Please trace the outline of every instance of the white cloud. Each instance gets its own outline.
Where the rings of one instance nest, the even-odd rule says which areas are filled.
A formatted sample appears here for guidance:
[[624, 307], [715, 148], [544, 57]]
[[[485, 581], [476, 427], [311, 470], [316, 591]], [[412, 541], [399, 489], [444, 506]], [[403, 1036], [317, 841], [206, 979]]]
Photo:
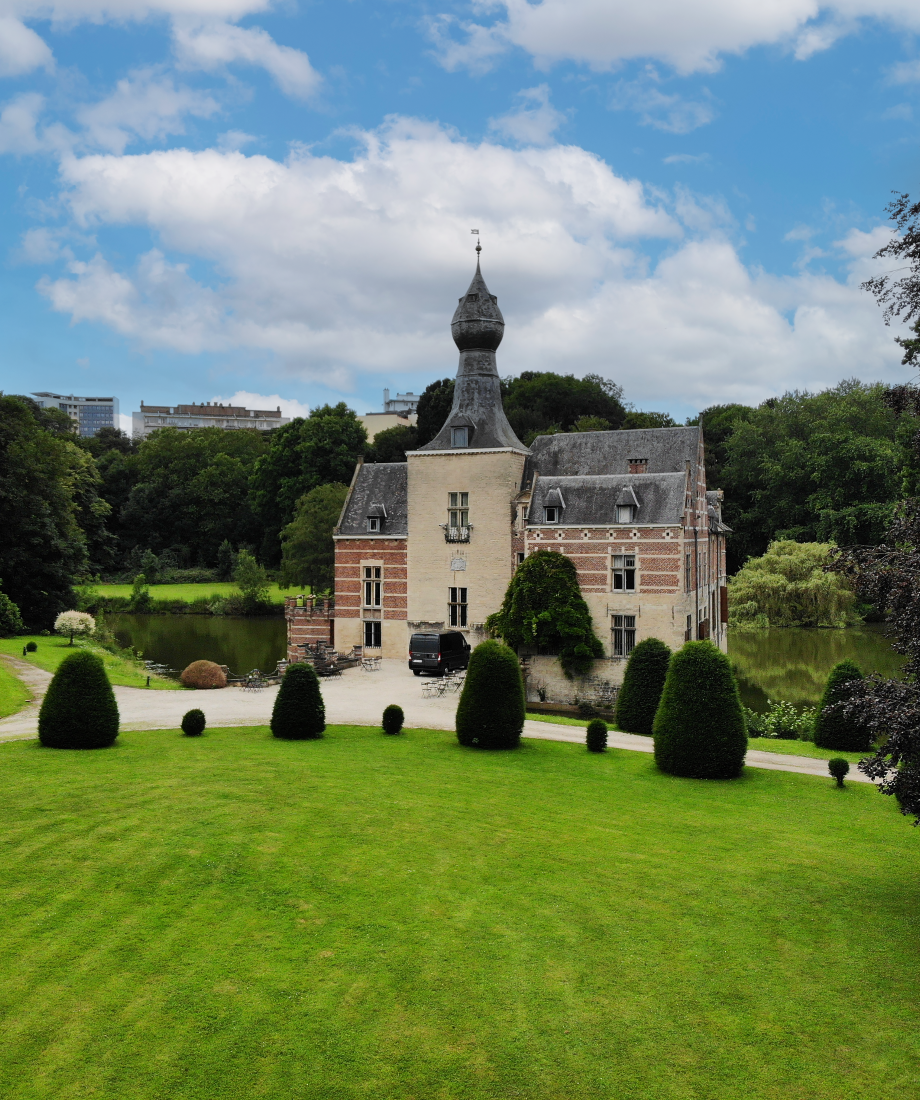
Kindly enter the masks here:
[[647, 66], [645, 71], [638, 79], [629, 82], [621, 81], [614, 88], [610, 103], [611, 108], [617, 110], [632, 110], [640, 116], [641, 123], [668, 132], [683, 134], [710, 123], [716, 114], [708, 92], [704, 91], [704, 98], [700, 100], [687, 100], [677, 94], [666, 94], [660, 90], [660, 78], [653, 66]]
[[177, 87], [172, 79], [149, 69], [135, 71], [130, 77], [119, 81], [114, 92], [108, 98], [77, 110], [77, 119], [84, 128], [86, 139], [90, 144], [121, 153], [129, 142], [138, 138], [149, 141], [184, 132], [184, 120], [187, 115], [206, 118], [218, 111], [218, 104], [210, 95], [185, 87]]
[[242, 28], [226, 22], [215, 21], [204, 24], [195, 24], [180, 20], [173, 26], [176, 51], [179, 61], [187, 67], [211, 70], [236, 62], [260, 66], [268, 71], [285, 94], [305, 99], [317, 91], [321, 82], [320, 76], [312, 67], [306, 54], [290, 47], [279, 45], [261, 27]]
[[0, 152], [7, 153], [25, 154], [38, 152], [43, 148], [43, 144], [36, 132], [37, 123], [44, 104], [44, 97], [37, 93], [30, 92], [21, 94], [3, 106], [0, 112]]
[[516, 95], [520, 105], [517, 110], [496, 118], [490, 119], [489, 126], [491, 130], [522, 144], [535, 145], [545, 145], [551, 142], [553, 133], [565, 120], [565, 114], [555, 109], [549, 102], [549, 88], [547, 84], [542, 84], [536, 87], [523, 90]]
[[29, 264], [47, 264], [62, 258], [67, 259], [73, 259], [73, 254], [70, 248], [61, 244], [61, 231], [43, 227], [30, 229], [24, 233], [16, 257], [21, 262]]
[[[480, 69], [492, 63], [501, 51], [515, 45], [534, 56], [542, 65], [567, 58], [603, 69], [629, 59], [646, 58], [664, 62], [682, 73], [715, 70], [723, 54], [739, 54], [755, 46], [772, 44], [789, 45], [802, 60], [831, 45], [841, 36], [857, 28], [859, 19], [875, 19], [909, 31], [920, 30], [920, 8], [911, 0], [834, 0], [824, 5], [815, 0], [699, 0], [691, 4], [681, 0], [557, 0], [498, 0], [473, 6], [479, 10], [502, 9], [504, 17], [491, 24], [453, 21], [444, 17], [432, 23], [444, 65], [451, 69], [463, 65]], [[448, 37], [454, 26], [467, 36], [464, 41]]]
[[258, 140], [255, 136], [239, 130], [229, 130], [217, 136], [216, 147], [222, 152], [238, 151], [246, 145]]
[[33, 30], [17, 19], [9, 15], [1, 15], [0, 20], [0, 76], [5, 77], [19, 76], [41, 67], [52, 69], [54, 64], [52, 53], [48, 46]]
[[889, 83], [897, 85], [920, 82], [920, 60], [913, 60], [906, 62], [899, 62], [890, 67], [888, 71], [888, 79]]
[[662, 159], [664, 164], [700, 164], [709, 160], [709, 154], [705, 153], [696, 155], [683, 153], [685, 154], [673, 154]]
[[[825, 387], [846, 376], [897, 377], [899, 355], [871, 297], [858, 288], [888, 230], [852, 231], [834, 246], [849, 271], [844, 281], [810, 271], [779, 279], [745, 267], [731, 241], [732, 217], [721, 200], [680, 190], [668, 200], [616, 175], [601, 159], [575, 146], [511, 149], [486, 142], [474, 145], [433, 124], [393, 118], [384, 129], [364, 134], [364, 149], [347, 162], [299, 148], [285, 163], [234, 152], [171, 150], [132, 156], [96, 155], [62, 160], [63, 200], [78, 226], [146, 226], [158, 243], [128, 269], [103, 256], [71, 264], [68, 276], [40, 283], [54, 308], [78, 320], [103, 324], [143, 345], [198, 351], [272, 352], [278, 375], [316, 380], [342, 392], [353, 387], [355, 372], [419, 371], [421, 381], [450, 373], [456, 361], [448, 319], [474, 268], [468, 228], [482, 228], [484, 273], [508, 321], [499, 361], [502, 373], [530, 369], [604, 373], [623, 383], [631, 400], [653, 407], [681, 402], [693, 407], [726, 400], [756, 401], [791, 386]], [[167, 257], [173, 248], [216, 272], [208, 286]]]
[[260, 410], [274, 410], [279, 407], [283, 416], [292, 418], [299, 417], [308, 417], [310, 412], [310, 406], [293, 399], [284, 398], [277, 394], [264, 395], [247, 391], [238, 391], [230, 396], [217, 395], [212, 398], [214, 402]]

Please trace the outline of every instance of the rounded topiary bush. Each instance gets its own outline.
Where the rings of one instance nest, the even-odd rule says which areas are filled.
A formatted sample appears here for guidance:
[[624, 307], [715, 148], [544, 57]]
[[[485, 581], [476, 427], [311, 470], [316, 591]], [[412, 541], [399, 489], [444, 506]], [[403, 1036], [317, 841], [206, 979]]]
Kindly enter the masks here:
[[325, 710], [318, 679], [312, 665], [303, 663], [289, 665], [284, 675], [275, 701], [270, 724], [271, 731], [275, 737], [290, 740], [320, 739], [325, 729]]
[[605, 722], [600, 719], [595, 719], [588, 723], [586, 734], [586, 744], [589, 751], [597, 753], [606, 751], [607, 743], [608, 728]]
[[27, 652], [32, 653], [37, 652], [37, 643], [33, 641], [29, 641], [26, 645], [25, 648]]
[[91, 651], [79, 650], [63, 659], [49, 686], [39, 712], [38, 730], [40, 742], [47, 747], [81, 749], [99, 748], [111, 746], [119, 734], [119, 714], [115, 698], [101, 659]]
[[746, 727], [735, 678], [728, 658], [709, 641], [689, 641], [671, 657], [666, 681], [653, 726], [655, 761], [664, 772], [679, 776], [709, 779], [737, 778], [741, 773], [747, 748]]
[[395, 735], [400, 733], [403, 727], [404, 719], [404, 713], [401, 707], [392, 703], [384, 709], [382, 719], [382, 726], [383, 730], [386, 734]]
[[456, 714], [456, 734], [461, 745], [493, 749], [516, 748], [519, 744], [525, 716], [525, 698], [523, 682], [518, 657], [512, 649], [496, 640], [488, 640], [478, 645], [472, 652]]
[[188, 711], [183, 717], [181, 723], [181, 729], [186, 736], [200, 736], [203, 732], [206, 726], [206, 718], [203, 711], [197, 708]]
[[671, 652], [668, 646], [657, 638], [649, 638], [640, 642], [634, 649], [628, 660], [624, 674], [623, 682], [617, 695], [615, 707], [615, 721], [617, 729], [626, 732], [651, 736], [655, 717], [667, 675]]
[[848, 717], [836, 707], [850, 696], [846, 686], [863, 678], [863, 674], [857, 665], [849, 659], [836, 664], [830, 672], [820, 704], [814, 727], [814, 743], [821, 748], [843, 751], [868, 751], [872, 746], [872, 733], [854, 719]]
[[849, 762], [843, 758], [835, 757], [828, 760], [828, 769], [830, 774], [836, 781], [837, 786], [840, 788], [844, 787], [844, 779], [850, 769]]
[[214, 689], [226, 687], [227, 681], [226, 674], [218, 664], [210, 661], [200, 660], [192, 663], [183, 670], [180, 677], [182, 683], [187, 687], [197, 689]]

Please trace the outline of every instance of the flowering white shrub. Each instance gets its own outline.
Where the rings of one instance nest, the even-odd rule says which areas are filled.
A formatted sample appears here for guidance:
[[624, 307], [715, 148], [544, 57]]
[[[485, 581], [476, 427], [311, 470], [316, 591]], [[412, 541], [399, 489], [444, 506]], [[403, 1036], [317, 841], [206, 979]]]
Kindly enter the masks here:
[[54, 627], [56, 633], [70, 638], [71, 645], [75, 636], [87, 636], [93, 634], [96, 628], [96, 621], [90, 614], [74, 610], [61, 612], [56, 619]]

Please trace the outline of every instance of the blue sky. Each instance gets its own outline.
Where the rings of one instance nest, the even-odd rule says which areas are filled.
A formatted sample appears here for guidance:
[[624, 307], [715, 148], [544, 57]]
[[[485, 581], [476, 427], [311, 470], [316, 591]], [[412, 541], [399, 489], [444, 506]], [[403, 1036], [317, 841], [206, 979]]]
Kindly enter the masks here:
[[471, 227], [482, 231], [484, 273], [507, 318], [499, 370], [545, 369], [612, 376], [636, 406], [687, 415], [716, 401], [756, 401], [791, 388], [821, 389], [847, 377], [892, 381], [904, 378], [893, 336], [859, 283], [879, 267], [871, 256], [889, 235], [882, 212], [892, 190], [916, 192], [920, 101], [920, 5], [895, 0], [842, 0], [821, 8], [809, 0], [650, 0], [639, 8], [627, 0], [498, 0], [488, 3], [345, 0], [273, 4], [268, 0], [0, 0], [0, 118], [3, 339], [1, 385], [8, 393], [44, 389], [119, 397], [125, 415], [139, 404], [234, 399], [298, 410], [342, 398], [362, 413], [380, 407], [381, 389], [416, 390], [456, 369], [449, 318], [473, 271]]

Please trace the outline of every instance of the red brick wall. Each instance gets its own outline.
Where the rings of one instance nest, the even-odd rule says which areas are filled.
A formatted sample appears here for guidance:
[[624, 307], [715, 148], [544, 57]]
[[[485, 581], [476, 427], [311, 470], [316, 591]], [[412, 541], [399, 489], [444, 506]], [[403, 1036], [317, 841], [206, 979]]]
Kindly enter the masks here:
[[[681, 545], [677, 527], [671, 528], [672, 538], [666, 538], [662, 529], [641, 527], [616, 532], [613, 538], [608, 537], [610, 529], [577, 529], [541, 530], [542, 538], [536, 539], [533, 532], [528, 535], [528, 549], [551, 549], [566, 554], [576, 565], [579, 583], [583, 592], [605, 593], [610, 591], [608, 547], [613, 553], [630, 553], [638, 555], [639, 585], [637, 591], [641, 594], [671, 594], [680, 592], [682, 587]], [[629, 530], [639, 531], [639, 539], [628, 538]]]
[[405, 539], [355, 539], [336, 539], [335, 570], [336, 618], [360, 618], [362, 605], [361, 572], [362, 562], [374, 561], [383, 563], [383, 619], [407, 619], [407, 544]]
[[327, 601], [322, 601], [323, 606], [318, 609], [308, 597], [301, 603], [298, 597], [286, 597], [285, 602], [285, 617], [287, 621], [287, 656], [289, 661], [298, 661], [303, 655], [302, 645], [307, 644], [314, 645], [320, 640], [328, 645], [334, 645], [334, 610], [330, 609]]

